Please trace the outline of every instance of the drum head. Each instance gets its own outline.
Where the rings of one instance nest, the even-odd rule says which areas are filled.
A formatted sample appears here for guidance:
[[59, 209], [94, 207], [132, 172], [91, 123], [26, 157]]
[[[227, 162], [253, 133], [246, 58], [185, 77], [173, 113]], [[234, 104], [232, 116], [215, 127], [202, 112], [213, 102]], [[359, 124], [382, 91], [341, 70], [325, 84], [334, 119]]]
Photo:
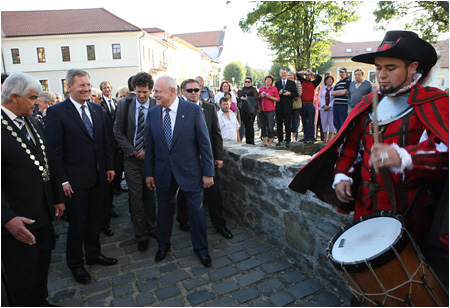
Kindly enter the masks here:
[[343, 262], [356, 263], [369, 259], [383, 252], [396, 242], [397, 238], [402, 234], [402, 223], [398, 220], [392, 217], [376, 217], [370, 219], [361, 221], [345, 231], [340, 235], [334, 243], [331, 253], [333, 258], [339, 263]]

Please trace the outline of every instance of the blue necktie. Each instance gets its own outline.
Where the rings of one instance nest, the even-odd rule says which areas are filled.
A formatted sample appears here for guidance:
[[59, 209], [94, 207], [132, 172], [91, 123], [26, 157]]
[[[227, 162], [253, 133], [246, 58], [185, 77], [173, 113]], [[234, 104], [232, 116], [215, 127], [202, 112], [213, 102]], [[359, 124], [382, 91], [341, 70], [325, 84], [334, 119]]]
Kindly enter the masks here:
[[286, 81], [284, 80], [283, 79], [282, 84], [283, 90], [285, 90], [286, 85]]
[[82, 105], [81, 107], [82, 111], [82, 119], [87, 130], [88, 130], [89, 134], [90, 135], [92, 139], [94, 139], [94, 135], [92, 123], [90, 121], [85, 111], [86, 105]]
[[144, 133], [145, 122], [144, 111], [145, 107], [141, 105], [138, 117], [138, 127], [135, 140], [135, 148], [137, 152], [139, 152], [143, 149]]
[[165, 111], [164, 122], [163, 120], [164, 133], [165, 139], [167, 143], [169, 149], [171, 149], [172, 134], [171, 121], [169, 113], [170, 112], [170, 108], [167, 108]]

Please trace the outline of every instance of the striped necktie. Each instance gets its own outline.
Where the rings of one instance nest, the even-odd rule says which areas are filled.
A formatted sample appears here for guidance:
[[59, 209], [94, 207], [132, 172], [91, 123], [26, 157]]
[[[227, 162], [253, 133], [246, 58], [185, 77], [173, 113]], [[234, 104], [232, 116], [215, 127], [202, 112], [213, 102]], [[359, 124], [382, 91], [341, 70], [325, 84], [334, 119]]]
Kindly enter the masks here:
[[86, 105], [82, 105], [81, 107], [82, 111], [82, 119], [85, 126], [88, 131], [88, 132], [92, 139], [94, 139], [94, 133], [92, 124], [85, 111]]
[[145, 107], [141, 105], [138, 117], [138, 126], [135, 139], [135, 148], [137, 152], [139, 152], [143, 149], [144, 139], [145, 118], [145, 116], [144, 112], [145, 108]]
[[26, 128], [25, 121], [23, 117], [17, 117], [13, 120], [19, 124], [19, 128], [20, 130], [29, 141], [31, 137], [27, 129]]
[[170, 108], [167, 108], [165, 111], [164, 122], [163, 120], [164, 133], [165, 139], [167, 143], [169, 149], [171, 149], [172, 136], [172, 132], [171, 121], [169, 113], [170, 113]]

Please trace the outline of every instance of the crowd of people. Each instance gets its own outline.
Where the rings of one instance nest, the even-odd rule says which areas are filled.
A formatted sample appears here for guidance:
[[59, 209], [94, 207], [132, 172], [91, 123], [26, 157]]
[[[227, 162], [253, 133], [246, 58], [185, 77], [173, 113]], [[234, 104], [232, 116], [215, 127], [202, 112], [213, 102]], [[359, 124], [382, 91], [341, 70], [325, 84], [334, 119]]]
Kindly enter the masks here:
[[[339, 68], [340, 79], [335, 85], [333, 76], [326, 76], [321, 87], [322, 77], [308, 69], [296, 73], [280, 68], [280, 81], [268, 74], [259, 90], [255, 88], [251, 77], [246, 77], [244, 87], [235, 93], [227, 81], [222, 82], [217, 94], [205, 85], [203, 78], [187, 79], [178, 87], [174, 78], [165, 75], [156, 79], [146, 72], [140, 72], [128, 79], [128, 87], [121, 87], [114, 98], [110, 82], [104, 81], [96, 88], [92, 88], [89, 74], [84, 70], [70, 69], [66, 76], [68, 90], [63, 101], [60, 94], [44, 91], [36, 79], [25, 73], [15, 73], [2, 79], [2, 263], [12, 304], [23, 306], [46, 306], [48, 269], [55, 238], [52, 222], [64, 216], [68, 223], [66, 261], [76, 282], [87, 283], [92, 280], [84, 265], [98, 264], [111, 267], [119, 261], [102, 254], [99, 233], [112, 237], [111, 218], [119, 215], [114, 211], [113, 195], [128, 192], [129, 210], [139, 252], [147, 250], [152, 237], [157, 241], [156, 263], [163, 260], [171, 248], [171, 237], [175, 212], [181, 229], [190, 233], [194, 252], [204, 266], [210, 267], [212, 261], [208, 251], [204, 203], [209, 207], [210, 218], [215, 229], [227, 240], [233, 237], [224, 219], [219, 170], [224, 167], [223, 139], [255, 144], [255, 118], [261, 131], [262, 147], [272, 147], [276, 137], [278, 146], [290, 147], [291, 143], [299, 141], [299, 129], [302, 122], [304, 144], [313, 144], [318, 138], [317, 126], [321, 127], [321, 139], [329, 145], [298, 174], [291, 185], [292, 189], [302, 192], [311, 189], [321, 196], [326, 189], [335, 189], [332, 194], [339, 208], [347, 210], [346, 203], [352, 203], [357, 217], [390, 208], [388, 194], [377, 195], [384, 185], [378, 175], [372, 171], [384, 167], [392, 168], [395, 184], [399, 187], [398, 208], [408, 213], [407, 225], [414, 225], [414, 233], [422, 245], [426, 239], [420, 231], [429, 227], [432, 218], [428, 200], [439, 200], [438, 196], [421, 193], [425, 189], [438, 193], [427, 178], [448, 179], [448, 94], [436, 89], [431, 103], [400, 101], [415, 107], [402, 108], [385, 131], [385, 143], [374, 144], [369, 123], [371, 118], [372, 84], [363, 79], [363, 70], [355, 70], [355, 81], [349, 81], [346, 67]], [[411, 55], [403, 65], [404, 50], [386, 54], [379, 52], [356, 57], [358, 61], [376, 64], [381, 94], [389, 97], [417, 90], [417, 95], [430, 96], [422, 90], [420, 71], [426, 75], [435, 62], [422, 64], [425, 52]], [[353, 198], [352, 177], [357, 163], [361, 165], [363, 183], [376, 181], [378, 190], [373, 190], [374, 185], [362, 184]], [[321, 185], [325, 167], [335, 172], [333, 187]], [[430, 54], [429, 47], [407, 32], [402, 33]], [[404, 174], [415, 168], [417, 163], [421, 167], [405, 181]], [[378, 196], [376, 208], [367, 196]], [[397, 135], [401, 128], [411, 133]], [[121, 187], [124, 173], [127, 189]], [[422, 158], [424, 151], [433, 157]], [[411, 202], [419, 206], [410, 210]], [[438, 108], [442, 114], [430, 112]], [[389, 45], [383, 51], [395, 48]], [[400, 80], [403, 72], [407, 79]]]

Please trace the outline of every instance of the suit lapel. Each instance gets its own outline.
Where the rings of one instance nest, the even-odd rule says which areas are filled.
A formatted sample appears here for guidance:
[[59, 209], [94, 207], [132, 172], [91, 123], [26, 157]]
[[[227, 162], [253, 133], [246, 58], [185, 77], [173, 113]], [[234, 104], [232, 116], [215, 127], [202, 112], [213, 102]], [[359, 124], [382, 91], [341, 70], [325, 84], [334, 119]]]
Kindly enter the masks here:
[[65, 101], [67, 110], [67, 112], [69, 115], [77, 124], [85, 133], [86, 135], [90, 137], [90, 135], [85, 125], [84, 124], [78, 111], [70, 100], [71, 99], [69, 99]]

